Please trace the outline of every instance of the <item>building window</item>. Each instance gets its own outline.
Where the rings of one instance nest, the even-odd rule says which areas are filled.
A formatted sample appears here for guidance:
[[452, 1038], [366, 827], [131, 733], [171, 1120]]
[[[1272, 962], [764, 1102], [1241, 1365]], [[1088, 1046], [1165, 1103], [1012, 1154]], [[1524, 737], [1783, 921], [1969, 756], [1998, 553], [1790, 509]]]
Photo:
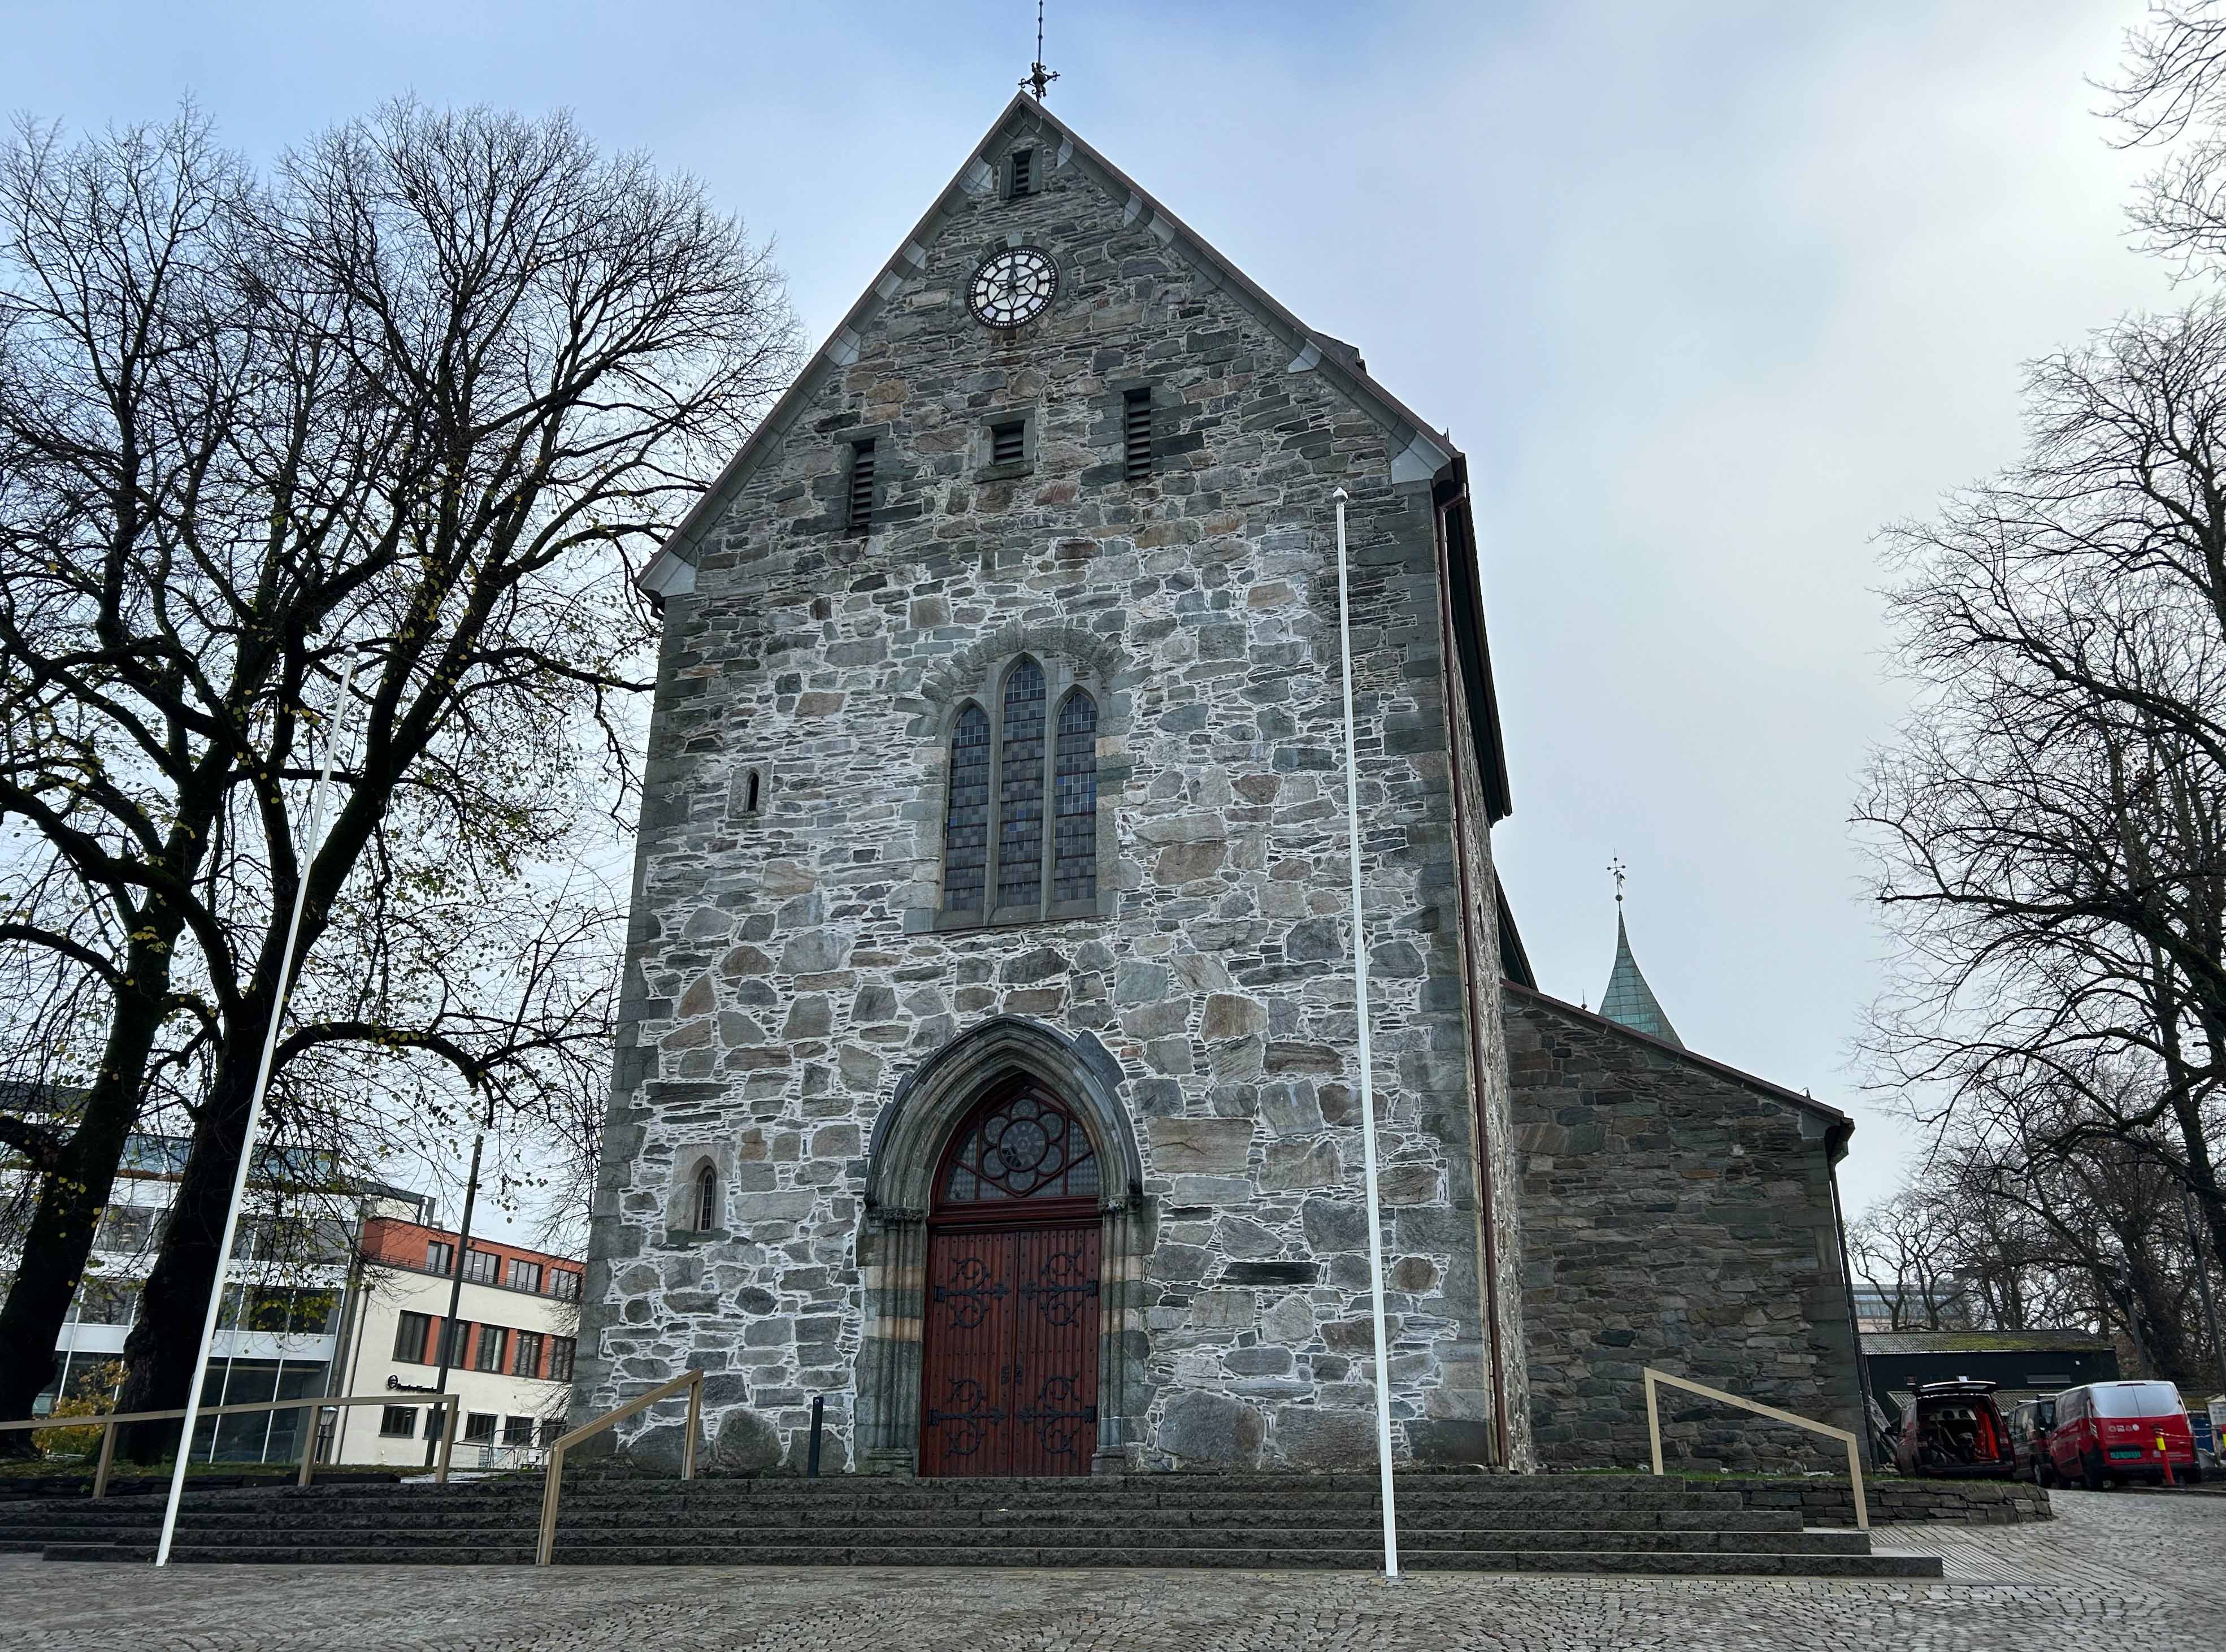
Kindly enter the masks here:
[[481, 1372], [500, 1373], [510, 1333], [504, 1327], [482, 1324], [480, 1328], [474, 1368]]
[[553, 1381], [568, 1382], [572, 1380], [576, 1347], [576, 1338], [553, 1336], [550, 1340], [549, 1378]]
[[412, 1439], [416, 1437], [417, 1407], [404, 1406], [386, 1406], [382, 1407], [379, 1433], [382, 1438]]
[[1053, 902], [1093, 899], [1096, 896], [1097, 709], [1092, 697], [1078, 687], [1062, 702], [1058, 720], [1055, 765]]
[[447, 1275], [453, 1270], [455, 1259], [455, 1248], [452, 1243], [440, 1241], [429, 1241], [427, 1245], [426, 1270], [436, 1274]]
[[491, 1285], [497, 1283], [501, 1259], [495, 1252], [467, 1248], [465, 1257], [464, 1276], [467, 1280]]
[[463, 1364], [470, 1322], [460, 1320], [444, 1321], [442, 1337], [442, 1350], [437, 1363], [449, 1367]]
[[561, 1420], [547, 1419], [540, 1421], [538, 1444], [544, 1448], [552, 1446], [563, 1432]]
[[978, 704], [969, 703], [960, 714], [951, 740], [949, 806], [946, 818], [945, 908], [953, 912], [980, 912], [983, 907], [988, 852], [989, 733], [988, 715]]
[[503, 1429], [503, 1445], [509, 1446], [531, 1446], [534, 1442], [535, 1420], [531, 1416], [506, 1416]]
[[862, 533], [868, 531], [874, 505], [875, 463], [875, 443], [871, 440], [862, 440], [850, 444], [850, 457], [845, 498], [845, 525], [849, 532]]
[[[1074, 684], [1059, 699], [1055, 718], [1048, 715], [1051, 679], [1043, 664], [1023, 656], [1006, 675], [999, 700], [1002, 712], [996, 741], [989, 740], [989, 721], [979, 701], [968, 701], [955, 720], [950, 751], [950, 793], [946, 814], [943, 912], [952, 920], [1010, 922], [1094, 912], [1098, 893], [1097, 702], [1085, 689]], [[1048, 800], [1051, 843], [1046, 842]]]
[[548, 1275], [549, 1293], [558, 1299], [567, 1300], [578, 1300], [581, 1292], [581, 1274], [575, 1270], [551, 1268]]
[[1026, 421], [1012, 420], [992, 424], [990, 428], [990, 462], [993, 467], [1021, 467], [1026, 459]]
[[1148, 389], [1135, 389], [1125, 392], [1123, 409], [1123, 459], [1125, 480], [1135, 481], [1148, 480], [1153, 473], [1151, 391]]
[[1003, 721], [999, 750], [997, 906], [1032, 906], [1040, 902], [1043, 840], [1045, 678], [1040, 665], [1024, 657], [1008, 676], [1003, 699]]
[[542, 1333], [520, 1330], [517, 1332], [513, 1374], [520, 1377], [537, 1378], [540, 1375], [544, 1340]]
[[81, 1282], [73, 1315], [80, 1324], [127, 1326], [131, 1323], [137, 1293], [134, 1282], [109, 1280], [87, 1278]]
[[499, 1420], [495, 1414], [468, 1413], [466, 1418], [462, 1438], [467, 1443], [491, 1446], [495, 1440]]
[[542, 1268], [539, 1263], [519, 1258], [512, 1258], [508, 1264], [507, 1283], [512, 1288], [538, 1293], [541, 1287]]
[[748, 770], [746, 776], [744, 812], [753, 816], [761, 811], [761, 774], [756, 768]]
[[696, 1231], [704, 1233], [713, 1232], [719, 1228], [718, 1179], [716, 1168], [706, 1163], [698, 1169], [694, 1184], [690, 1224]]
[[1035, 151], [1033, 148], [1017, 149], [1011, 154], [1008, 168], [1008, 198], [1021, 198], [1034, 193]]
[[415, 1363], [427, 1363], [426, 1348], [432, 1325], [431, 1317], [423, 1313], [403, 1311], [398, 1317], [392, 1357], [398, 1362]]

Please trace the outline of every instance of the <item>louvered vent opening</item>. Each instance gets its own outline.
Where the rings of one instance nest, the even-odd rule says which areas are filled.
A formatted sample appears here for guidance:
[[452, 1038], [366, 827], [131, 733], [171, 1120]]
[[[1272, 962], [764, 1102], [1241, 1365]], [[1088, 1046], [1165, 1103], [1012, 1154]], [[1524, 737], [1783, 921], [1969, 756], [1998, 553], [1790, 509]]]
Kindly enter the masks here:
[[846, 525], [851, 531], [864, 531], [868, 528], [874, 501], [874, 443], [869, 440], [853, 443], [847, 496]]
[[999, 466], [1020, 464], [1023, 461], [1025, 451], [1025, 423], [1021, 420], [994, 424], [991, 428], [991, 463]]
[[1153, 473], [1151, 400], [1148, 389], [1127, 391], [1124, 408], [1124, 461], [1126, 479], [1132, 481], [1147, 479]]
[[1032, 194], [1034, 189], [1033, 177], [1034, 152], [1032, 149], [1014, 151], [1011, 159], [1011, 196], [1019, 197]]

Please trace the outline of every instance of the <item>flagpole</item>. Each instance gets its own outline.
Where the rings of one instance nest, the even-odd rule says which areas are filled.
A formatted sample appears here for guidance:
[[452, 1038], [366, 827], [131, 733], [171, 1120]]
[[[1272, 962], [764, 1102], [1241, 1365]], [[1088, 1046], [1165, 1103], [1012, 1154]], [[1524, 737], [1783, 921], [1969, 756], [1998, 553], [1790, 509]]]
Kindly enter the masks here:
[[1379, 1185], [1372, 1084], [1372, 1059], [1363, 898], [1345, 532], [1345, 490], [1334, 491], [1339, 587], [1346, 802], [1352, 902], [1352, 924], [1375, 1364], [1375, 1386], [1385, 1577], [1395, 1581], [1399, 1574], [1390, 1422]]
[[274, 1060], [275, 1049], [289, 997], [312, 855], [321, 830], [325, 797], [348, 706], [357, 662], [352, 651], [343, 669], [328, 730], [325, 754], [311, 794], [310, 807], [297, 858], [296, 886], [282, 957], [276, 996], [270, 1016], [219, 1248], [214, 1280], [207, 1305], [155, 1560], [157, 1567], [168, 1564], [200, 1405], [201, 1395], [228, 1276], [231, 1254]]

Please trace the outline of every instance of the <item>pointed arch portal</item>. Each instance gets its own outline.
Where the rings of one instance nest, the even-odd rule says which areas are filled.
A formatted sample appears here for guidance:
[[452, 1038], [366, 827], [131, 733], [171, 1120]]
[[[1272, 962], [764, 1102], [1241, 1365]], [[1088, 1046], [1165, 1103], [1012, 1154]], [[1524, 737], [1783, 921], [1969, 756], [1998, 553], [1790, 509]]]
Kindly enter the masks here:
[[863, 1468], [925, 1475], [1064, 1475], [1120, 1469], [1142, 1386], [1127, 1379], [1143, 1362], [1128, 1294], [1142, 1233], [1141, 1165], [1127, 1112], [1118, 1101], [1119, 1068], [1092, 1039], [1072, 1040], [1022, 1018], [996, 1017], [944, 1046], [907, 1077], [874, 1128], [867, 1174], [868, 1221], [859, 1242], [868, 1293], [868, 1330], [857, 1369]]

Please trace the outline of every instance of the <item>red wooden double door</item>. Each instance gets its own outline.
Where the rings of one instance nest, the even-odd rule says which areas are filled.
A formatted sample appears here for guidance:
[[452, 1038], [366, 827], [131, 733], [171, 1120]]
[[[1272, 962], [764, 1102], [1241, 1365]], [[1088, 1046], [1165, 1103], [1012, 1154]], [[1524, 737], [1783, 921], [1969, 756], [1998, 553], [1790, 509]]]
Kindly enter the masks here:
[[1099, 1328], [1099, 1230], [1094, 1217], [1084, 1225], [1027, 1224], [999, 1228], [938, 1227], [930, 1236], [924, 1339], [920, 1471], [925, 1475], [1050, 1476], [1088, 1473], [1096, 1445]]

